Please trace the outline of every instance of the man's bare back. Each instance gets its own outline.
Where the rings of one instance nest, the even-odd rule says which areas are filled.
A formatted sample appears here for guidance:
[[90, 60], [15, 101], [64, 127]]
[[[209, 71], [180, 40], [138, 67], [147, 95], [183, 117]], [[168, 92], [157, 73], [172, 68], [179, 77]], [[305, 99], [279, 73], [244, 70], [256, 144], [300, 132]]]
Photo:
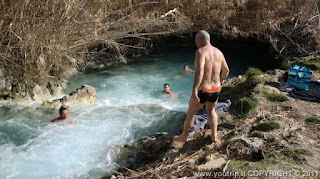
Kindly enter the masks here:
[[[223, 56], [222, 52], [218, 49], [209, 44], [205, 46], [198, 49], [196, 53], [197, 54], [196, 56], [204, 58], [204, 59], [198, 59], [200, 64], [202, 60], [204, 60], [203, 69], [204, 71], [202, 80], [198, 88], [198, 90], [202, 90], [215, 88], [221, 86], [220, 79], [220, 77], [221, 67], [226, 65], [224, 56]], [[194, 62], [197, 63], [197, 62], [198, 61]]]
[[[196, 66], [195, 76], [192, 95], [196, 102], [201, 102], [201, 101], [198, 95], [199, 90], [202, 94], [202, 90], [208, 90], [203, 93], [220, 92], [223, 81], [228, 75], [229, 71], [228, 66], [224, 57], [224, 56], [220, 50], [216, 48], [211, 45], [210, 41], [206, 40], [202, 40], [197, 37], [195, 41], [198, 48], [196, 52], [195, 66]], [[219, 76], [222, 69], [222, 77]], [[215, 102], [211, 100], [210, 102]]]

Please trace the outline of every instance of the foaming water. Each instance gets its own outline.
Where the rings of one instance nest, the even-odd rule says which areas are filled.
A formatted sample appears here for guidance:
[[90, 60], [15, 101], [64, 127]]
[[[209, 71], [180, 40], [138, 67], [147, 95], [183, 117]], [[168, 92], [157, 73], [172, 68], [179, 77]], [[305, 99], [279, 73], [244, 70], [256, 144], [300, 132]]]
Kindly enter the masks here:
[[[71, 124], [60, 123], [48, 124], [48, 120], [30, 119], [33, 114], [32, 109], [30, 112], [16, 111], [27, 117], [21, 118], [14, 118], [0, 122], [1, 139], [0, 144], [1, 155], [0, 160], [0, 178], [12, 177], [19, 178], [86, 178], [92, 175], [109, 173], [113, 169], [117, 167], [115, 159], [121, 145], [127, 142], [131, 142], [142, 136], [157, 131], [167, 131], [172, 134], [175, 129], [182, 121], [183, 113], [179, 112], [170, 111], [158, 105], [138, 105], [122, 107], [116, 107], [104, 106], [103, 103], [96, 102], [94, 106], [77, 106], [71, 109], [71, 115], [75, 119], [75, 123]], [[169, 126], [168, 123], [174, 118], [178, 119]]]
[[[19, 108], [15, 106], [0, 107], [1, 118], [0, 123], [0, 178], [86, 178], [94, 176], [102, 176], [109, 173], [118, 167], [117, 156], [122, 145], [126, 143], [135, 141], [142, 136], [157, 132], [167, 132], [172, 135], [176, 132], [178, 127], [183, 124], [184, 113], [187, 109], [193, 82], [193, 74], [183, 76], [180, 72], [185, 63], [193, 69], [194, 51], [189, 49], [182, 49], [169, 53], [166, 57], [149, 59], [136, 65], [131, 65], [111, 70], [105, 70], [81, 75], [71, 80], [70, 86], [65, 91], [66, 95], [83, 84], [94, 86], [97, 90], [96, 96], [98, 100], [90, 104], [69, 106], [70, 115], [74, 120], [74, 124], [56, 123], [48, 123], [57, 116], [57, 111], [28, 108]], [[162, 93], [163, 83], [169, 83], [176, 96], [172, 101]], [[243, 71], [233, 71], [231, 76], [243, 73]]]

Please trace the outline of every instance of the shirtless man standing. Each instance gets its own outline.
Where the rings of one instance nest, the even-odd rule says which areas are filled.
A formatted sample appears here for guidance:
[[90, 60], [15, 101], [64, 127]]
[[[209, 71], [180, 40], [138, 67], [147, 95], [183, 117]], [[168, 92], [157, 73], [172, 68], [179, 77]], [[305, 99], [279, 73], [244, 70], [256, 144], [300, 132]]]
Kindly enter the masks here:
[[[223, 54], [220, 50], [212, 46], [210, 42], [210, 36], [208, 32], [201, 30], [196, 34], [195, 41], [197, 48], [195, 62], [195, 75], [193, 87], [192, 95], [189, 102], [189, 106], [186, 118], [184, 125], [184, 130], [180, 136], [174, 136], [173, 140], [183, 142], [188, 142], [187, 137], [190, 129], [194, 123], [194, 116], [206, 103], [206, 108], [208, 116], [208, 122], [211, 129], [211, 138], [212, 142], [217, 142], [217, 133], [218, 117], [215, 111], [215, 106], [218, 100], [223, 82], [227, 77], [229, 73], [229, 69]], [[221, 69], [222, 70], [222, 74], [220, 78]]]

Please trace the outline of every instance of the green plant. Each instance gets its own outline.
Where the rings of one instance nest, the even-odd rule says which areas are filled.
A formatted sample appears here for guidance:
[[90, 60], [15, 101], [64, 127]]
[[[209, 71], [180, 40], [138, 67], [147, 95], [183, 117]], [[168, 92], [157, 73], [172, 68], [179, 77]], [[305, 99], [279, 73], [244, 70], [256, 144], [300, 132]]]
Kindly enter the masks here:
[[269, 121], [271, 122], [265, 122], [258, 124], [255, 128], [254, 126], [254, 130], [259, 131], [267, 132], [275, 129], [279, 129], [280, 127], [281, 126], [277, 123], [273, 121]]
[[299, 155], [310, 156], [312, 156], [312, 154], [308, 151], [304, 149], [297, 149], [293, 151], [295, 152], [295, 153]]
[[310, 117], [305, 120], [305, 122], [312, 123], [320, 123], [320, 122], [319, 118], [315, 115], [314, 115]]
[[304, 149], [299, 149], [293, 150], [286, 148], [285, 150], [281, 151], [281, 154], [288, 158], [292, 158], [296, 160], [301, 159], [303, 155], [304, 156], [312, 156], [312, 154], [308, 151]]
[[247, 88], [251, 89], [255, 88], [258, 84], [263, 84], [264, 82], [265, 81], [257, 76], [250, 76], [252, 77], [248, 77], [244, 83], [247, 87]]
[[243, 160], [231, 160], [230, 164], [233, 165], [245, 165], [250, 162]]
[[232, 130], [232, 132], [237, 133], [241, 132], [243, 129], [244, 128], [236, 128]]
[[267, 98], [269, 101], [276, 102], [282, 102], [290, 100], [288, 98], [288, 97], [283, 94], [279, 93], [281, 94], [277, 93], [270, 93], [265, 90], [266, 89], [262, 89], [258, 91], [262, 93], [267, 97]]
[[254, 76], [258, 76], [263, 74], [263, 73], [260, 69], [251, 67], [249, 67], [246, 72], [245, 75], [249, 78]]
[[279, 140], [276, 140], [270, 143], [271, 146], [275, 146], [279, 145], [280, 141], [279, 143]]
[[249, 112], [257, 106], [258, 102], [250, 98], [249, 98], [246, 97], [242, 98], [238, 101], [235, 103], [233, 111], [234, 110], [238, 115], [238, 117], [243, 118], [245, 118]]
[[286, 96], [282, 94], [274, 93], [271, 93], [267, 94], [267, 97], [270, 101], [275, 102], [281, 102], [288, 101], [288, 100], [287, 96]]

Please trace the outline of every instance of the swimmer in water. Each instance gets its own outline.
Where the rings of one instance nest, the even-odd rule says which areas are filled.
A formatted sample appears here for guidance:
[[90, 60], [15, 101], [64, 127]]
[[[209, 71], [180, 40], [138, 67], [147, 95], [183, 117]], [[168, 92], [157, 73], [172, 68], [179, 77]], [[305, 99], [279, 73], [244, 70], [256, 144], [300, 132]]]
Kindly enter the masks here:
[[70, 118], [69, 117], [69, 112], [66, 106], [62, 105], [64, 106], [61, 106], [59, 110], [59, 114], [60, 116], [52, 120], [51, 122], [66, 122], [71, 123], [74, 121]]
[[166, 83], [165, 85], [164, 83], [164, 88], [162, 92], [162, 93], [169, 94], [170, 95], [170, 99], [173, 99], [174, 98], [174, 94], [171, 90], [170, 92], [170, 85]]

